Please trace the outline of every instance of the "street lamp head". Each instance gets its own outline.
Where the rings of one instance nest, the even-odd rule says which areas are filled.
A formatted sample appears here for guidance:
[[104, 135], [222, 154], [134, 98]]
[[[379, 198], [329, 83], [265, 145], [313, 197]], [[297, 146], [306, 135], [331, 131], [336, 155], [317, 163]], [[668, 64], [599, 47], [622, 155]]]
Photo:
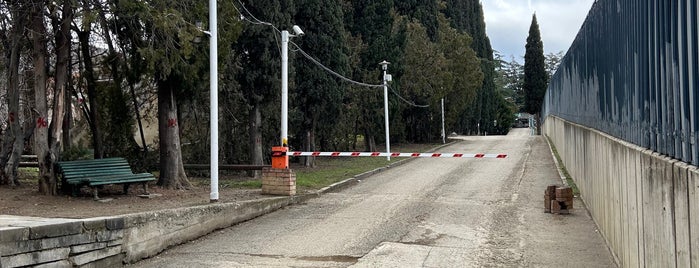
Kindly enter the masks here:
[[379, 64], [380, 66], [381, 64], [382, 70], [386, 71], [387, 70], [387, 66], [391, 63], [389, 62], [388, 62], [385, 60], [380, 63]]
[[304, 35], [305, 34], [298, 25], [294, 25], [292, 28], [292, 29], [297, 37], [298, 35], [299, 37]]

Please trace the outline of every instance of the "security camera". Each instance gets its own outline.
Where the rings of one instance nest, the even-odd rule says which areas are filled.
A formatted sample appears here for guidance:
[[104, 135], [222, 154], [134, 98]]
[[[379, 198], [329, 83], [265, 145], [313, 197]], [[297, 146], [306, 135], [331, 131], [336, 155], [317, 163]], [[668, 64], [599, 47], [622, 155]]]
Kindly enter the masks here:
[[294, 30], [295, 35], [299, 36], [303, 36], [304, 34], [304, 33], [298, 25], [294, 25], [292, 28], [293, 32]]

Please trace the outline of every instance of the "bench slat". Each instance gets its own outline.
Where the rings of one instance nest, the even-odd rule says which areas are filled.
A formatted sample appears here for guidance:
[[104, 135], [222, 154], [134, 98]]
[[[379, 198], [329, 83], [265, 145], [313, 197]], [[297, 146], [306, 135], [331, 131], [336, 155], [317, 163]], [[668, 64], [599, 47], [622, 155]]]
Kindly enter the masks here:
[[122, 161], [126, 161], [126, 159], [125, 158], [117, 157], [112, 157], [112, 158], [92, 159], [79, 160], [65, 161], [59, 161], [58, 164], [73, 164], [90, 163], [109, 162]]
[[126, 162], [121, 163], [113, 162], [114, 163], [94, 164], [73, 165], [59, 165], [59, 168], [62, 170], [78, 169], [87, 168], [109, 167], [126, 167], [130, 168], [130, 165]]
[[74, 176], [80, 176], [89, 175], [96, 174], [94, 175], [104, 174], [108, 175], [112, 173], [126, 173], [133, 174], [130, 169], [99, 169], [95, 170], [78, 170], [64, 171], [63, 174], [66, 178]]
[[153, 177], [138, 177], [134, 178], [127, 178], [119, 180], [115, 180], [97, 181], [90, 181], [89, 184], [91, 186], [103, 185], [114, 184], [130, 183], [141, 182], [146, 182], [155, 180], [155, 178]]
[[66, 181], [81, 180], [85, 180], [98, 179], [102, 177], [109, 177], [121, 175], [131, 175], [134, 173], [126, 172], [122, 172], [116, 173], [113, 172], [109, 173], [96, 173], [88, 174], [76, 175], [68, 177], [66, 177]]
[[100, 181], [119, 180], [133, 178], [154, 178], [154, 176], [150, 173], [141, 173], [137, 174], [121, 174], [115, 175], [105, 176], [90, 178], [90, 181]]
[[[157, 180], [151, 173], [142, 173], [134, 174], [128, 162], [123, 158], [108, 158], [106, 159], [84, 160], [57, 162], [58, 170], [61, 174], [64, 182], [69, 185], [73, 185], [75, 192], [75, 187], [79, 187], [85, 185], [92, 187], [95, 192], [95, 198], [97, 198], [97, 193], [93, 186], [113, 184], [126, 184], [125, 193], [129, 183], [145, 182]], [[147, 190], [145, 184], [143, 188]]]

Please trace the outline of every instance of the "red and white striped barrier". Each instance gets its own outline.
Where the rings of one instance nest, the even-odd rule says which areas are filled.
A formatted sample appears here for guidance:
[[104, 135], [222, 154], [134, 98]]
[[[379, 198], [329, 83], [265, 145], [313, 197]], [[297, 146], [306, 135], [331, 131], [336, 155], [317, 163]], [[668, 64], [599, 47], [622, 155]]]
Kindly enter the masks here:
[[485, 154], [479, 153], [475, 154], [471, 153], [463, 153], [465, 154], [457, 153], [405, 153], [365, 152], [306, 152], [294, 151], [289, 153], [286, 155], [295, 157], [306, 156], [333, 157], [402, 157], [425, 158], [501, 158], [507, 158], [507, 154]]

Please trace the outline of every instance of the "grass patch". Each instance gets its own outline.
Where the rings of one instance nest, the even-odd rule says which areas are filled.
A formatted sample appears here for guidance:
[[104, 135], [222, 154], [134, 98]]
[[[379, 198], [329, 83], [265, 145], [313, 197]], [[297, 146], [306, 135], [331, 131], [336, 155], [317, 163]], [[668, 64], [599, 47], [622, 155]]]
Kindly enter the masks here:
[[[307, 168], [298, 163], [291, 163], [290, 167], [296, 174], [296, 183], [298, 192], [310, 191], [320, 189], [335, 183], [352, 177], [359, 174], [382, 167], [398, 161], [404, 160], [406, 158], [392, 158], [388, 162], [385, 157], [316, 157], [316, 166], [311, 168]], [[261, 179], [256, 179], [249, 177], [243, 172], [237, 172], [229, 174], [221, 174], [219, 178], [219, 187], [224, 188], [253, 189], [258, 189], [262, 187]], [[424, 152], [440, 144], [404, 144], [391, 147], [393, 152]], [[190, 182], [197, 187], [204, 187], [209, 185], [210, 181], [208, 175], [202, 176], [190, 176]]]
[[19, 181], [20, 184], [25, 185], [37, 185], [38, 183], [39, 173], [39, 169], [35, 167], [21, 167], [16, 171], [18, 172], [17, 177]]
[[357, 158], [320, 159], [316, 160], [318, 165], [314, 168], [295, 168], [297, 179], [297, 186], [315, 189], [319, 189], [332, 184], [362, 173], [368, 171], [399, 161], [401, 159], [393, 158], [389, 162], [384, 158], [361, 157]]
[[573, 193], [575, 196], [579, 196], [580, 192], [572, 177], [567, 170], [561, 159], [559, 154], [555, 146], [551, 140], [550, 137], [546, 136], [547, 139], [558, 162], [561, 170], [566, 180], [567, 185], [571, 187], [573, 189]]
[[[389, 164], [397, 162], [406, 158], [391, 157], [391, 161], [387, 161], [385, 157], [316, 157], [316, 166], [312, 168], [308, 168], [296, 165], [291, 167], [296, 173], [296, 186], [301, 189], [316, 190], [365, 172], [389, 165]], [[396, 152], [423, 152], [436, 146], [439, 144], [404, 144], [393, 146], [391, 151]]]
[[[362, 173], [405, 159], [406, 158], [392, 158], [388, 162], [385, 157], [340, 157], [336, 158], [320, 157], [316, 157], [316, 167], [312, 168], [298, 167], [292, 167], [296, 173], [297, 179], [296, 183], [298, 187], [308, 189], [319, 189]], [[397, 152], [423, 152], [437, 146], [437, 144], [407, 144], [403, 145], [398, 145], [393, 147], [392, 151]]]

